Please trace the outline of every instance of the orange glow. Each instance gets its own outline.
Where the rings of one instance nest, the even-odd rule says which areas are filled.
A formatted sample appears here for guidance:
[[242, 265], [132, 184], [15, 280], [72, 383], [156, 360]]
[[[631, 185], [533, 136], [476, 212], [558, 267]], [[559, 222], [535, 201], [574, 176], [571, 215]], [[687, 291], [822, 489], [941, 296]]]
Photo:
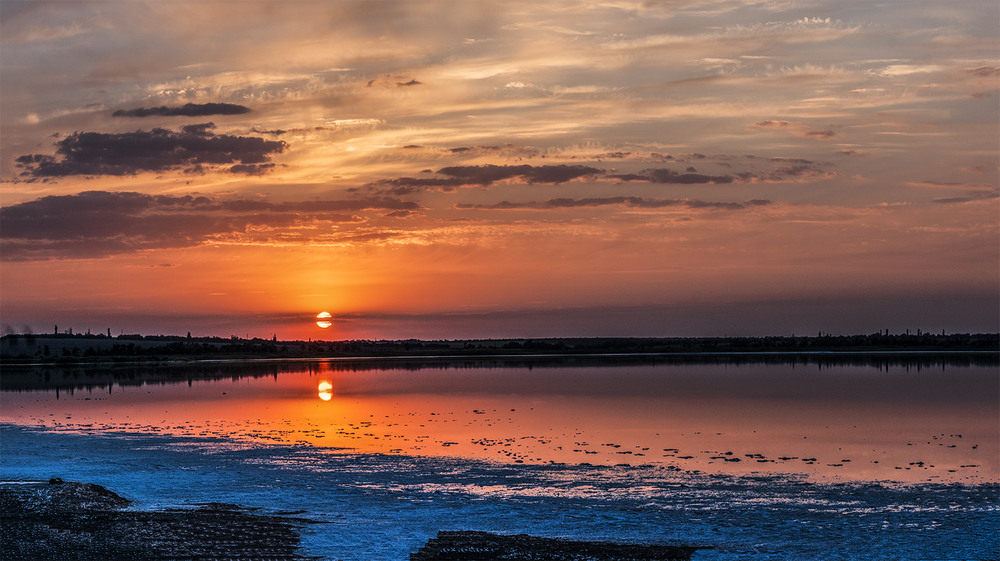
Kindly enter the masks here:
[[[987, 397], [968, 404], [943, 400], [928, 411], [929, 376], [915, 378], [923, 392], [897, 402], [884, 391], [887, 382], [863, 380], [872, 400], [853, 408], [844, 408], [843, 394], [796, 401], [768, 395], [747, 397], [721, 383], [703, 383], [705, 377], [732, 383], [735, 379], [710, 368], [690, 377], [680, 376], [665, 386], [650, 386], [657, 376], [633, 377], [632, 383], [622, 385], [584, 369], [572, 372], [540, 368], [530, 372], [511, 370], [333, 370], [323, 363], [272, 379], [215, 380], [158, 387], [116, 386], [106, 400], [93, 400], [91, 392], [6, 394], [2, 422], [93, 430], [132, 431], [313, 445], [361, 452], [473, 458], [516, 463], [652, 464], [719, 473], [799, 473], [818, 479], [925, 481], [996, 481], [999, 472], [994, 404]], [[802, 389], [852, 373], [820, 374]], [[57, 420], [44, 413], [56, 402], [66, 416]], [[976, 384], [985, 384], [989, 374], [969, 372]], [[571, 377], [579, 394], [562, 390]], [[595, 393], [611, 387], [618, 390], [599, 397]], [[338, 399], [332, 400], [335, 380]]]

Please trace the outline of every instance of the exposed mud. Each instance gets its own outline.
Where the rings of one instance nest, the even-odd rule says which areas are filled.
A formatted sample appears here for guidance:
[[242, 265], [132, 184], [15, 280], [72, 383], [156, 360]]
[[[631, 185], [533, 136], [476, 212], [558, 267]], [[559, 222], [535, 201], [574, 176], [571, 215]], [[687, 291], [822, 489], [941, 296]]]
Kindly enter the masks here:
[[140, 561], [165, 560], [222, 560], [231, 561], [257, 559], [280, 560], [317, 559], [298, 554], [299, 529], [305, 520], [253, 514], [238, 506], [214, 503], [187, 510], [141, 511], [129, 510], [130, 501], [101, 486], [91, 484], [55, 480], [48, 482], [0, 482], [0, 550], [3, 560], [91, 560], [95, 559]]

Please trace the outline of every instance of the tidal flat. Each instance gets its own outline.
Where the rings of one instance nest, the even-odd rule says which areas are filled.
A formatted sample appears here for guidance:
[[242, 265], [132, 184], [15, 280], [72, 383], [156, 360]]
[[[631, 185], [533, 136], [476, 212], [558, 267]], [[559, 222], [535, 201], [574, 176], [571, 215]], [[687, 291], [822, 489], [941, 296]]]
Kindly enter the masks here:
[[108, 367], [34, 367], [5, 378], [1, 412], [3, 479], [69, 479], [104, 485], [149, 510], [223, 501], [260, 509], [265, 514], [289, 512], [314, 521], [302, 530], [303, 553], [330, 559], [405, 559], [440, 531], [466, 530], [572, 539], [699, 546], [692, 559], [987, 559], [998, 546], [998, 380], [996, 366], [930, 358], [860, 361], [673, 361], [644, 357], [591, 357], [566, 359], [222, 362]]

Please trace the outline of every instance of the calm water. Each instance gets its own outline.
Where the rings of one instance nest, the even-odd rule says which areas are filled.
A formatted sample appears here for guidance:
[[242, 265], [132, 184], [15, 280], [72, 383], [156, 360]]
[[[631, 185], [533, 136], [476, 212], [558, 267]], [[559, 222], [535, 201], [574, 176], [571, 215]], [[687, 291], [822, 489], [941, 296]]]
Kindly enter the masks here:
[[934, 359], [863, 360], [851, 358], [775, 363], [756, 360], [683, 362], [603, 357], [598, 359], [426, 361], [320, 361], [281, 363], [206, 363], [158, 367], [5, 369], [0, 407], [3, 478], [46, 478], [54, 476], [103, 484], [147, 506], [172, 506], [211, 501], [233, 502], [273, 510], [302, 510], [319, 524], [308, 527], [303, 541], [309, 552], [333, 559], [402, 559], [441, 529], [470, 529], [580, 538], [681, 543], [714, 547], [694, 559], [989, 559], [997, 549], [1000, 418], [1000, 380], [996, 366]]

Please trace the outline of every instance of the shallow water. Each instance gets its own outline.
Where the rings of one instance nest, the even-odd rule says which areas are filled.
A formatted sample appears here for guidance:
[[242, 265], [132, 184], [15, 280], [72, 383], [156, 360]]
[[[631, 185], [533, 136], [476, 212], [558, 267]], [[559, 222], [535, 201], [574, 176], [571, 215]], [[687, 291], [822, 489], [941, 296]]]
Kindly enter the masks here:
[[[989, 559], [998, 551], [997, 382], [996, 367], [818, 364], [531, 363], [352, 363], [329, 361], [291, 364], [212, 366], [227, 379], [201, 379], [189, 365], [170, 367], [188, 375], [132, 372], [106, 384], [102, 374], [77, 370], [35, 373], [49, 390], [13, 391], [17, 377], [7, 377], [0, 399], [2, 478], [59, 478], [100, 483], [150, 508], [218, 501], [261, 507], [269, 512], [296, 511], [320, 523], [305, 528], [306, 552], [334, 559], [404, 559], [438, 531], [463, 529], [574, 538], [675, 543], [714, 547], [697, 553], [694, 559]], [[333, 384], [323, 398], [318, 393], [322, 381]]]
[[942, 365], [929, 368], [905, 364], [692, 363], [606, 358], [556, 361], [334, 361], [271, 363], [228, 363], [125, 368], [109, 377], [107, 368], [37, 369], [18, 374], [7, 368], [0, 421], [70, 430], [142, 432], [341, 448], [362, 452], [470, 458], [517, 463], [649, 464], [715, 473], [804, 474], [817, 481], [1000, 482], [1000, 429], [997, 422], [1000, 381], [995, 367]]
[[318, 523], [305, 527], [302, 541], [306, 553], [342, 560], [403, 560], [439, 530], [478, 530], [584, 539], [685, 544], [713, 547], [696, 553], [695, 560], [860, 559], [989, 559], [997, 549], [998, 489], [995, 485], [956, 485], [816, 484], [785, 477], [741, 477], [682, 473], [654, 467], [517, 465], [457, 459], [393, 455], [331, 453], [328, 449], [285, 445], [234, 445], [215, 439], [144, 435], [83, 435], [7, 426], [0, 429], [5, 459], [0, 475], [5, 479], [58, 477], [100, 483], [137, 502], [137, 508], [161, 508], [217, 501], [261, 508], [266, 513], [293, 511]]

